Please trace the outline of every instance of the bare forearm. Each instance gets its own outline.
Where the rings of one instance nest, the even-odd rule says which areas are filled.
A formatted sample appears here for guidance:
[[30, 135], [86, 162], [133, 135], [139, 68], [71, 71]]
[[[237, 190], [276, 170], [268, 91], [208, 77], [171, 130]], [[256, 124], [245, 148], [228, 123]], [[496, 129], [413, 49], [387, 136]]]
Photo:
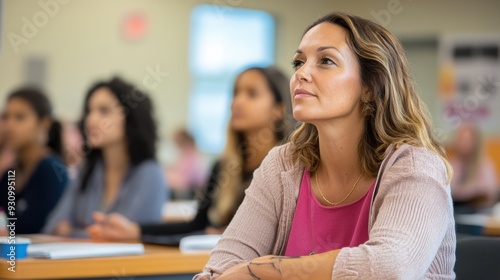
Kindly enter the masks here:
[[338, 254], [339, 250], [329, 252], [310, 256], [296, 257], [268, 256], [255, 259], [247, 264], [245, 273], [249, 276], [247, 279], [258, 280], [264, 279], [267, 280], [279, 280], [298, 279], [323, 280], [331, 279], [332, 272], [334, 263]]
[[331, 279], [332, 272], [335, 261], [340, 250], [332, 251], [320, 254], [285, 260], [282, 269], [283, 280], [295, 279], [300, 278], [298, 279], [317, 280], [327, 280]]

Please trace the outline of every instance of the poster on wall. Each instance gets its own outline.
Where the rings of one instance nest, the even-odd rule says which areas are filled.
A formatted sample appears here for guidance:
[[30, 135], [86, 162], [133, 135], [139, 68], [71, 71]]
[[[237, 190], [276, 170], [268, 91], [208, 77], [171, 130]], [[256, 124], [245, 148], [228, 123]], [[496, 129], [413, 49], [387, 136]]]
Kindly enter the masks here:
[[449, 35], [441, 38], [439, 50], [439, 71], [438, 90], [445, 124], [449, 130], [456, 130], [463, 122], [472, 122], [478, 125], [486, 134], [500, 134], [500, 58], [499, 54], [500, 44], [500, 33], [487, 35]]

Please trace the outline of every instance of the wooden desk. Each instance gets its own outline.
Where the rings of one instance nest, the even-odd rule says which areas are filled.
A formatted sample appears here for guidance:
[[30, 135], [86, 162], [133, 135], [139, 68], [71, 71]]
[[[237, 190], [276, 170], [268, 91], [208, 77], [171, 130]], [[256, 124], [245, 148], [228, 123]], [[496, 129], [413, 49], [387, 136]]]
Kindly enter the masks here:
[[[16, 261], [16, 272], [11, 272], [6, 269], [10, 266], [3, 259], [0, 263], [0, 279], [80, 279], [98, 277], [114, 279], [137, 279], [128, 277], [155, 275], [164, 275], [195, 274], [201, 271], [209, 258], [209, 254], [185, 254], [180, 252], [178, 248], [145, 244], [145, 254], [141, 255], [114, 257], [58, 260], [36, 259], [30, 258]], [[34, 236], [28, 236], [34, 243], [49, 242], [61, 242], [62, 238], [58, 238], [36, 235]], [[66, 242], [74, 242], [74, 240], [62, 239]]]

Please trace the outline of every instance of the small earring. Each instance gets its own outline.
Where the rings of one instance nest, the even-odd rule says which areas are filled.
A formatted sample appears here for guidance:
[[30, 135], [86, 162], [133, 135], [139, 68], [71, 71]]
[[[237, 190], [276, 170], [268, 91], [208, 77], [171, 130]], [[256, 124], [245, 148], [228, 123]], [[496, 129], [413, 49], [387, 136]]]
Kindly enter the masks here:
[[363, 105], [362, 107], [362, 111], [365, 116], [369, 116], [373, 115], [374, 111], [374, 108], [370, 101], [364, 101], [362, 100]]

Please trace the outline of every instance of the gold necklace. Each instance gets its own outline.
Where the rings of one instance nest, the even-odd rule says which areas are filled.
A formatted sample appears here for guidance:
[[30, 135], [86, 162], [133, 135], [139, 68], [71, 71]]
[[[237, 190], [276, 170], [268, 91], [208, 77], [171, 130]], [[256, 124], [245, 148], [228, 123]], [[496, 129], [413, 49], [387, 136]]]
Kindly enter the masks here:
[[360, 175], [352, 187], [350, 191], [347, 195], [346, 197], [345, 197], [340, 201], [336, 203], [334, 202], [329, 201], [324, 195], [319, 184], [317, 173], [315, 174], [316, 182], [317, 186], [321, 196], [327, 203], [331, 205], [336, 206], [344, 202], [352, 193], [360, 179], [361, 179], [362, 175]]

